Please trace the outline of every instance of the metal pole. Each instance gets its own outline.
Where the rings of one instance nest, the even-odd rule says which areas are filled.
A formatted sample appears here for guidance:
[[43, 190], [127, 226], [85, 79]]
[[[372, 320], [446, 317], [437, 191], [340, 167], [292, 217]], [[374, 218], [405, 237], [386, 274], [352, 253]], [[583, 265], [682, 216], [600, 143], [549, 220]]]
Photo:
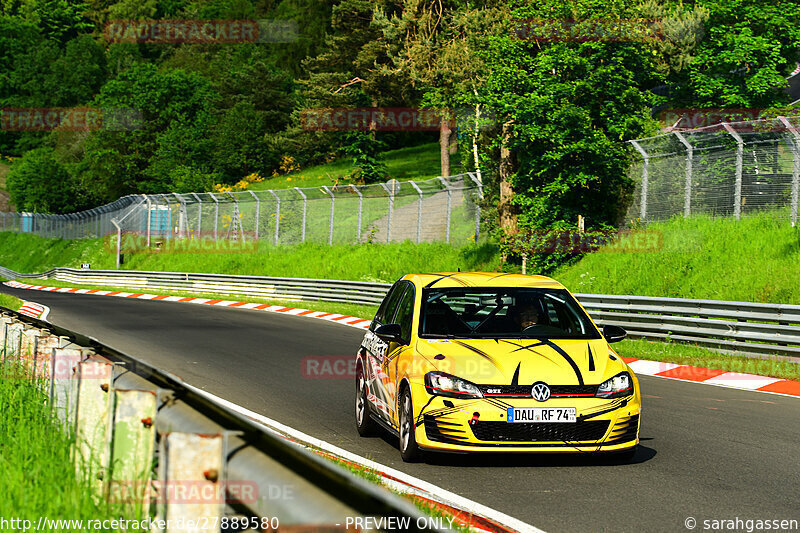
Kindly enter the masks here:
[[798, 217], [798, 206], [800, 194], [800, 132], [790, 123], [786, 117], [780, 115], [780, 120], [792, 135], [794, 142], [790, 144], [793, 154], [793, 171], [791, 193], [791, 206], [790, 219], [792, 227], [796, 226]]
[[447, 191], [447, 201], [446, 224], [446, 242], [449, 243], [450, 241], [451, 201], [452, 203], [452, 192], [448, 184], [443, 177], [438, 177]]
[[[480, 234], [481, 208], [480, 204], [477, 202], [475, 202], [475, 207], [476, 211], [475, 216], [475, 235], [474, 239], [477, 244]], [[479, 171], [477, 176], [473, 173], [469, 172], [468, 175], [478, 187], [478, 201], [483, 201], [483, 188], [482, 179]]]
[[361, 236], [362, 215], [363, 201], [363, 196], [357, 186], [351, 183], [350, 187], [355, 191], [359, 198], [358, 206], [357, 223], [357, 237], [356, 242], [360, 242]]
[[201, 236], [202, 222], [202, 201], [200, 197], [195, 193], [190, 193], [196, 200], [198, 204], [197, 230], [197, 234], [198, 240]]
[[260, 207], [260, 201], [257, 195], [252, 191], [247, 191], [252, 195], [256, 202], [255, 223], [254, 227], [255, 239], [258, 240], [259, 238], [259, 229]]
[[305, 242], [306, 232], [306, 227], [307, 205], [307, 197], [300, 188], [296, 187], [294, 189], [300, 194], [303, 200], [302, 228], [301, 229], [301, 242]]
[[219, 202], [213, 194], [209, 192], [209, 195], [215, 203], [214, 230], [213, 228], [214, 241], [217, 241], [218, 222], [219, 210]]
[[649, 180], [649, 156], [639, 143], [634, 140], [629, 141], [643, 157], [643, 166], [641, 192], [640, 213], [640, 220], [643, 224], [646, 220], [647, 214], [647, 199]]
[[279, 238], [279, 233], [280, 211], [280, 197], [272, 190], [268, 190], [273, 196], [276, 200], [275, 222], [274, 235], [274, 244], [278, 246]]
[[733, 128], [730, 124], [726, 123], [722, 125], [726, 130], [737, 142], [736, 169], [736, 175], [734, 203], [734, 216], [737, 220], [741, 218], [742, 192], [743, 153], [743, 140]]
[[685, 186], [684, 205], [684, 218], [689, 217], [691, 212], [691, 197], [692, 185], [693, 163], [693, 147], [683, 135], [677, 131], [673, 132], [678, 139], [685, 147], [687, 152]]
[[147, 216], [146, 225], [146, 246], [149, 248], [151, 244], [151, 228], [152, 208], [151, 201], [148, 195], [143, 195], [145, 199], [147, 206], [147, 211], [146, 218]]
[[171, 237], [172, 231], [171, 207], [168, 199], [166, 195], [162, 194], [161, 196], [165, 203], [167, 208], [168, 217], [167, 231], [166, 240], [169, 241]]
[[187, 225], [187, 214], [185, 202], [177, 193], [172, 193], [179, 202], [179, 212], [178, 231], [178, 235], [180, 238], [184, 238], [188, 230]]
[[335, 201], [335, 197], [333, 193], [327, 186], [323, 186], [323, 188], [329, 195], [331, 199], [330, 211], [329, 232], [329, 236], [328, 243], [331, 247], [333, 240], [333, 235], [334, 215]]
[[121, 227], [115, 218], [110, 219], [112, 223], [116, 228], [117, 232], [116, 255], [116, 269], [120, 269], [121, 259]]
[[389, 200], [388, 207], [387, 230], [387, 234], [386, 241], [387, 243], [391, 242], [391, 234], [394, 197], [393, 198], [393, 193], [388, 187], [387, 183], [382, 183], [381, 185], [387, 193]]
[[417, 192], [419, 197], [418, 200], [418, 218], [417, 223], [416, 242], [418, 245], [421, 241], [421, 224], [422, 218], [423, 196], [423, 192], [414, 181], [410, 180], [408, 181]]

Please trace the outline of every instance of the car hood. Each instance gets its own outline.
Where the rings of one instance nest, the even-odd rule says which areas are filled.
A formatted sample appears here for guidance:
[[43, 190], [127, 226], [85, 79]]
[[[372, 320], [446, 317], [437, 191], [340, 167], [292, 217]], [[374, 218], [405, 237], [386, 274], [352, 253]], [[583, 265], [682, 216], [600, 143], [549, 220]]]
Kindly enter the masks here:
[[605, 339], [587, 340], [556, 340], [527, 338], [523, 339], [422, 339], [417, 341], [416, 351], [437, 370], [451, 374], [478, 384], [494, 385], [529, 384], [539, 381], [560, 385], [601, 384], [605, 376], [624, 370], [625, 366], [619, 358], [612, 359]]

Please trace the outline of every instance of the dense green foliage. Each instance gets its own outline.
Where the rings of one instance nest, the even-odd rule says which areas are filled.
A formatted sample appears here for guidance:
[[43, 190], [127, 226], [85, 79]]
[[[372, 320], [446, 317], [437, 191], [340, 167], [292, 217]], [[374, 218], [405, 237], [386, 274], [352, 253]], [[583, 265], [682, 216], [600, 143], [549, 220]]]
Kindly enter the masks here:
[[[664, 109], [727, 107], [781, 108], [786, 102], [785, 79], [800, 56], [800, 0], [651, 0], [598, 2], [594, 0], [216, 0], [135, 1], [19, 0], [0, 4], [0, 107], [93, 107], [108, 113], [108, 124], [92, 131], [0, 131], [0, 154], [17, 158], [9, 174], [10, 192], [19, 209], [58, 213], [96, 205], [128, 193], [209, 190], [217, 183], [235, 184], [248, 175], [284, 175], [286, 160], [302, 168], [339, 159], [347, 161], [346, 181], [371, 182], [397, 177], [382, 161], [383, 151], [440, 141], [440, 162], [430, 175], [451, 173], [450, 154], [454, 152], [462, 170], [481, 170], [487, 187], [486, 219], [501, 241], [516, 231], [570, 229], [582, 215], [589, 230], [616, 227], [629, 201], [632, 183], [627, 174], [632, 151], [625, 141], [658, 131], [657, 114]], [[287, 20], [296, 22], [296, 37], [277, 42], [117, 42], [105, 31], [107, 22], [132, 19]], [[355, 107], [426, 107], [439, 109], [447, 121], [436, 131], [315, 130], [304, 121], [309, 110]], [[549, 272], [568, 257], [553, 255], [529, 257], [536, 269]], [[588, 39], [562, 32], [564, 23], [588, 24], [595, 36]], [[130, 112], [132, 121], [122, 128], [109, 118], [116, 112]], [[620, 24], [639, 28], [622, 36], [613, 33]], [[34, 174], [44, 170], [55, 178], [48, 180]], [[650, 33], [642, 21], [655, 21]]]

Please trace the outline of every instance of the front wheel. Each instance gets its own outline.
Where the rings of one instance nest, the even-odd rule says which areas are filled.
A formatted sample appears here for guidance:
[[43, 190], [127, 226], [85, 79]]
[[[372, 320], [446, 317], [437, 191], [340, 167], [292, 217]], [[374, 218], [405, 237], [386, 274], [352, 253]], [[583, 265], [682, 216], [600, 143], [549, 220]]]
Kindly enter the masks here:
[[357, 369], [355, 403], [355, 414], [357, 429], [359, 436], [366, 437], [375, 435], [377, 428], [375, 421], [371, 418], [369, 406], [367, 399], [367, 385], [364, 377], [363, 368], [359, 365]]
[[420, 460], [422, 456], [422, 452], [417, 444], [415, 436], [415, 428], [412, 399], [410, 390], [406, 388], [403, 393], [400, 402], [400, 449], [402, 459], [406, 462], [416, 462]]

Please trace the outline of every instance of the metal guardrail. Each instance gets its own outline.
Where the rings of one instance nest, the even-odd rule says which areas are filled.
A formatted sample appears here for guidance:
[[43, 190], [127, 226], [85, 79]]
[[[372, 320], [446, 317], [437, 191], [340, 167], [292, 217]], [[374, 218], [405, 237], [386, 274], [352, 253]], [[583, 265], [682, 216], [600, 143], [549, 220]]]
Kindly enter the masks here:
[[[230, 493], [226, 497], [234, 500], [224, 515], [277, 518], [281, 526], [324, 530], [344, 521], [347, 517], [368, 516], [409, 517], [409, 531], [438, 531], [412, 503], [351, 473], [344, 468], [268, 430], [262, 425], [208, 397], [176, 376], [82, 334], [0, 307], [3, 361], [13, 358], [32, 367], [35, 376], [50, 378], [50, 395], [54, 390], [53, 381], [61, 352], [68, 357], [80, 353], [77, 369], [83, 364], [113, 366], [113, 373], [99, 386], [98, 373], [86, 378], [88, 386], [102, 400], [89, 406], [103, 406], [105, 394], [120, 392], [142, 392], [154, 394], [158, 401], [152, 422], [160, 439], [183, 435], [195, 435], [199, 438], [225, 437], [224, 454], [214, 461], [221, 461], [218, 479], [229, 481], [220, 488], [229, 492], [232, 480], [251, 483], [258, 487], [255, 497], [243, 501]], [[76, 427], [80, 429], [82, 417], [77, 414], [78, 404], [73, 402], [64, 415], [66, 420], [77, 420]], [[110, 422], [110, 411], [100, 407], [99, 412], [90, 414], [103, 427]], [[186, 453], [161, 445], [159, 453], [161, 462], [170, 462], [173, 453]], [[290, 497], [274, 497], [274, 487], [292, 488]], [[68, 399], [53, 396], [55, 406], [71, 404]], [[73, 377], [60, 377], [54, 381], [76, 381]], [[84, 398], [78, 370], [78, 393]], [[220, 531], [218, 521], [207, 530]], [[115, 466], [111, 466], [111, 483], [114, 479]], [[144, 456], [145, 466], [153, 460]], [[205, 477], [215, 483], [217, 478]], [[127, 411], [137, 411], [128, 406]]]
[[[728, 352], [757, 356], [772, 355], [800, 357], [800, 305], [795, 305], [613, 295], [574, 294], [598, 325], [614, 324], [624, 327], [632, 337], [688, 342]], [[336, 280], [209, 274], [113, 270], [102, 271], [56, 268], [40, 274], [22, 274], [0, 267], [0, 274], [11, 279], [54, 279], [78, 284], [106, 285], [143, 291], [156, 290], [177, 290], [291, 300], [317, 300], [374, 305], [379, 304], [391, 284]]]

